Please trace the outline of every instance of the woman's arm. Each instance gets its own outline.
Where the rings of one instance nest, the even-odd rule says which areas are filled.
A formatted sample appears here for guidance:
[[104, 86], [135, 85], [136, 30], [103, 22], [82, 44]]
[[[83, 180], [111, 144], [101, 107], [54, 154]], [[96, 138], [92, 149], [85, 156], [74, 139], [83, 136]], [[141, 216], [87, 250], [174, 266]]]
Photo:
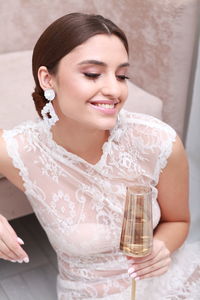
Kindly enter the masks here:
[[4, 130], [0, 129], [0, 173], [4, 175], [3, 172], [4, 174], [4, 170], [6, 167], [6, 161], [5, 148], [5, 144], [3, 140], [2, 133], [3, 135], [3, 131]]
[[[27, 262], [29, 261], [28, 257], [26, 253], [21, 246], [24, 242], [18, 237], [16, 233], [10, 225], [6, 218], [0, 214], [0, 258], [7, 260], [14, 261], [23, 262], [21, 261]], [[15, 185], [20, 187], [21, 183], [20, 181], [20, 177], [17, 170], [12, 166], [12, 162], [7, 153], [5, 144], [2, 135], [2, 130], [0, 130], [0, 173], [11, 179], [15, 182]]]
[[19, 174], [19, 170], [14, 167], [12, 161], [7, 152], [6, 145], [4, 140], [2, 136], [4, 130], [0, 129], [0, 173], [2, 174], [19, 189], [24, 192], [23, 181], [20, 175]]
[[158, 201], [160, 206], [161, 212], [161, 219], [159, 225], [155, 231], [154, 237], [164, 242], [169, 251], [172, 252], [182, 245], [187, 236], [189, 228], [190, 219], [188, 197], [189, 199], [188, 193], [189, 195], [188, 163], [185, 151], [182, 144], [178, 136], [173, 146], [173, 150], [166, 167], [161, 174], [159, 180], [158, 187]]
[[160, 176], [158, 186], [157, 184], [158, 192], [158, 200], [161, 211], [161, 219], [159, 224], [155, 230], [154, 234], [153, 249], [151, 254], [143, 258], [129, 259], [132, 261], [132, 265], [128, 272], [132, 278], [138, 278], [142, 279], [150, 277], [162, 275], [164, 273], [168, 270], [171, 260], [170, 256], [172, 252], [179, 248], [183, 243], [187, 236], [189, 227], [190, 217], [189, 213], [188, 194], [188, 163], [185, 151], [183, 146], [181, 140], [177, 137], [167, 164]]

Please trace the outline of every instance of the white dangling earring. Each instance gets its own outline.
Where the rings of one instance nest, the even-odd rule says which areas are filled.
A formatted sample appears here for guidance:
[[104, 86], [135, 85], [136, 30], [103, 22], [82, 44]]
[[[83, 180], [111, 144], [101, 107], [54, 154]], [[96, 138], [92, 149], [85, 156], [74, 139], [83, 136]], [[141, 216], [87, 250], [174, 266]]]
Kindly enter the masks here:
[[[44, 95], [45, 99], [49, 101], [43, 108], [41, 112], [44, 121], [47, 126], [50, 127], [54, 125], [59, 120], [58, 116], [57, 116], [55, 111], [51, 102], [54, 100], [55, 96], [55, 91], [52, 89], [48, 89], [44, 91]], [[49, 114], [50, 118], [48, 116]]]

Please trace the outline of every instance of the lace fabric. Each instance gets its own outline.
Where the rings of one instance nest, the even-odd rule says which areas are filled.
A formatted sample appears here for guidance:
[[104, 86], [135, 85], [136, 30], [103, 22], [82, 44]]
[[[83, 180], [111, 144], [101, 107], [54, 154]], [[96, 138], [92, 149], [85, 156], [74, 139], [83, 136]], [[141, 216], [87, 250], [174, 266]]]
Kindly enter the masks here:
[[[127, 275], [128, 263], [126, 258], [119, 250], [119, 245], [121, 230], [126, 186], [137, 184], [146, 184], [151, 185], [153, 192], [152, 204], [153, 208], [153, 224], [155, 229], [160, 219], [160, 210], [157, 200], [157, 185], [160, 173], [167, 163], [176, 135], [173, 129], [161, 121], [146, 115], [126, 112], [122, 110], [116, 127], [111, 131], [108, 141], [103, 145], [103, 155], [97, 164], [93, 165], [63, 148], [54, 142], [51, 132], [43, 122], [28, 122], [8, 131], [4, 131], [3, 135], [7, 145], [8, 152], [13, 161], [13, 165], [18, 168], [24, 183], [25, 192], [58, 257], [58, 300], [88, 299], [117, 300], [130, 298], [130, 290], [131, 280]], [[195, 246], [189, 246], [188, 250], [181, 249], [174, 256], [173, 268], [164, 276], [154, 279], [141, 281], [138, 285], [139, 299], [158, 300], [176, 299], [177, 295], [184, 297], [188, 291], [199, 283], [198, 268], [200, 264], [200, 258], [194, 256], [193, 250]], [[189, 251], [193, 253], [194, 261], [187, 270], [183, 261], [187, 261]], [[196, 271], [196, 280], [191, 279]], [[179, 298], [196, 300], [195, 295], [194, 298]], [[168, 281], [168, 288], [163, 288]], [[172, 279], [175, 273], [177, 280]], [[148, 297], [150, 290], [152, 299]]]

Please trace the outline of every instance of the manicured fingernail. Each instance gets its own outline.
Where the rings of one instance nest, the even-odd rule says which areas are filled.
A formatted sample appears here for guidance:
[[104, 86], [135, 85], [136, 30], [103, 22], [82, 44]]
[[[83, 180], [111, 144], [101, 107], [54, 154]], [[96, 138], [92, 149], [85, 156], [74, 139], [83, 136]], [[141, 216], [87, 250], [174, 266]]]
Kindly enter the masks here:
[[21, 238], [17, 237], [17, 241], [22, 245], [24, 245], [24, 242]]
[[11, 262], [16, 263], [18, 261], [14, 260], [10, 260]]
[[26, 263], [29, 263], [29, 259], [30, 258], [26, 257], [22, 260]]
[[17, 260], [18, 263], [23, 263], [23, 260]]
[[136, 281], [140, 280], [140, 277], [135, 277], [134, 280]]
[[130, 274], [134, 272], [136, 270], [132, 267], [128, 269], [128, 274]]
[[137, 274], [135, 273], [133, 273], [129, 276], [132, 278], [136, 278]]

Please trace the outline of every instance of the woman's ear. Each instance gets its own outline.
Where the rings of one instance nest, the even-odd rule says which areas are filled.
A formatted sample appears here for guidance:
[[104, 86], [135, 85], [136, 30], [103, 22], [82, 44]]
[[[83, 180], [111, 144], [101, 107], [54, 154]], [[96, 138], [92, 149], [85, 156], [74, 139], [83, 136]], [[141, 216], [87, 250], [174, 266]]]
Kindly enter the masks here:
[[44, 90], [53, 88], [53, 80], [52, 76], [49, 72], [47, 68], [48, 67], [42, 66], [38, 69], [38, 78], [41, 88]]

